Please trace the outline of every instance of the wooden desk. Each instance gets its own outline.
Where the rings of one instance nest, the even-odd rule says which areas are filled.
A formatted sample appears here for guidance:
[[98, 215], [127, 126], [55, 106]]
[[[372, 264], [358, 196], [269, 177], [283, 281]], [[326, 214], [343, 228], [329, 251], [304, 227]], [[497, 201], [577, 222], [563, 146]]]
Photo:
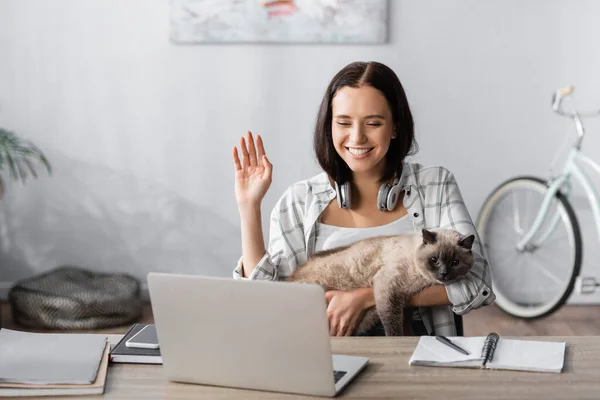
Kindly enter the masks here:
[[[367, 368], [337, 397], [357, 399], [478, 399], [600, 399], [600, 337], [528, 337], [523, 339], [565, 341], [567, 345], [565, 367], [562, 374], [425, 367], [409, 367], [408, 361], [419, 339], [415, 337], [397, 338], [374, 337], [370, 338], [332, 338], [332, 346], [334, 353], [368, 356], [371, 360]], [[313, 399], [315, 397], [167, 382], [160, 365], [110, 364], [105, 399], [258, 399], [290, 399], [294, 398]], [[110, 341], [114, 343], [119, 339], [119, 335], [109, 335]]]

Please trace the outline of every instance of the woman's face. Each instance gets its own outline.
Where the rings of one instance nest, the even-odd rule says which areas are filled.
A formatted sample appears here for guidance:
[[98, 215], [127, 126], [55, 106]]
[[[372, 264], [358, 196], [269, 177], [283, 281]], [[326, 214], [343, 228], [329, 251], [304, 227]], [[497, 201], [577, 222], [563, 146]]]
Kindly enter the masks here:
[[393, 124], [391, 111], [383, 94], [378, 90], [370, 86], [364, 86], [357, 88], [347, 86], [338, 90], [332, 101], [332, 137], [335, 148], [338, 153], [354, 173], [376, 172], [382, 174], [385, 166], [385, 157], [389, 147], [391, 139], [396, 137], [395, 128]]

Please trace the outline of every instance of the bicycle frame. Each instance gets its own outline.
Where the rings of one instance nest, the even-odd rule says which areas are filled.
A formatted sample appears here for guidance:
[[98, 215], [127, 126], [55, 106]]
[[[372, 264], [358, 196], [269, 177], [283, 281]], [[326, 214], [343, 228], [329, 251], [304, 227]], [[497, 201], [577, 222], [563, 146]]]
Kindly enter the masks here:
[[596, 189], [586, 174], [577, 163], [580, 162], [585, 163], [590, 166], [600, 175], [600, 166], [580, 152], [580, 146], [576, 145], [571, 150], [565, 163], [562, 173], [554, 179], [549, 181], [549, 187], [543, 200], [539, 211], [530, 229], [518, 243], [517, 248], [518, 251], [530, 251], [539, 247], [552, 233], [556, 227], [560, 217], [558, 211], [555, 215], [547, 231], [534, 243], [529, 243], [540, 228], [549, 209], [550, 203], [560, 189], [564, 195], [568, 196], [570, 189], [570, 180], [572, 176], [580, 183], [584, 190], [593, 212], [599, 240], [600, 240], [600, 197]]

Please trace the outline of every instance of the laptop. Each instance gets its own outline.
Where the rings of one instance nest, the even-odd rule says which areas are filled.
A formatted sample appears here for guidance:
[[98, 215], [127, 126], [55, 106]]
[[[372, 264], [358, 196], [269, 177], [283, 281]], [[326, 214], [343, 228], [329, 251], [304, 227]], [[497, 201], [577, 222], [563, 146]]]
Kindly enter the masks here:
[[319, 285], [284, 282], [251, 280], [164, 273], [149, 273], [148, 279], [149, 292], [165, 374], [168, 381], [332, 397], [339, 393], [368, 363], [369, 358], [344, 355], [332, 355], [324, 290]]

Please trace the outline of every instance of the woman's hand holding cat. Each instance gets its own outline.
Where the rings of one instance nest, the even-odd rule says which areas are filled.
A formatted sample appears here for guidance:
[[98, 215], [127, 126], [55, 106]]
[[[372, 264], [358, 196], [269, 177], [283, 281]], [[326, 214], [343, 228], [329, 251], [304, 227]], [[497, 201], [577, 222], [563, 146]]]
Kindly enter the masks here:
[[330, 336], [351, 336], [354, 332], [365, 310], [374, 305], [373, 289], [369, 288], [363, 288], [350, 291], [346, 291], [330, 290], [326, 292], [326, 299], [328, 304], [327, 311], [330, 329]]
[[235, 193], [237, 202], [239, 208], [254, 208], [259, 207], [272, 181], [272, 165], [268, 160], [265, 153], [261, 135], [256, 135], [256, 146], [251, 132], [249, 130], [246, 134], [246, 139], [240, 137], [240, 146], [243, 158], [242, 163], [239, 158], [237, 148], [233, 146], [233, 159], [235, 170]]

